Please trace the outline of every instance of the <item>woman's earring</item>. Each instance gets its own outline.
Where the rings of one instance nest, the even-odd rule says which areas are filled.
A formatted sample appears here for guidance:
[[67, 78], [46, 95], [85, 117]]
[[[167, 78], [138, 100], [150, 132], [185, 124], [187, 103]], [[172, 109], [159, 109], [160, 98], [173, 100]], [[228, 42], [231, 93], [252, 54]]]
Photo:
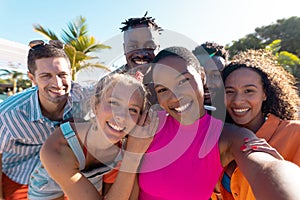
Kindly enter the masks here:
[[96, 118], [94, 116], [92, 119], [91, 117], [91, 121], [92, 127], [90, 128], [94, 131], [97, 131], [98, 130]]

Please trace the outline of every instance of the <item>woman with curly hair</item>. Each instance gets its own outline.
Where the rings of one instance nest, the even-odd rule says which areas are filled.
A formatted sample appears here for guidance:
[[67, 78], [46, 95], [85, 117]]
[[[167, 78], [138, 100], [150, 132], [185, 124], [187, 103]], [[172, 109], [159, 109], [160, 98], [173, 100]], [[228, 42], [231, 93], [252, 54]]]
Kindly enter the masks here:
[[[240, 53], [233, 57], [232, 61], [223, 71], [223, 77], [226, 94], [226, 104], [228, 116], [232, 122], [238, 125], [252, 130], [258, 138], [263, 138], [283, 156], [285, 160], [291, 161], [300, 166], [300, 121], [298, 120], [298, 112], [299, 98], [295, 84], [295, 78], [281, 67], [277, 63], [275, 58], [270, 52], [263, 50], [250, 50]], [[230, 163], [224, 173], [222, 178], [220, 190], [222, 198], [227, 200], [230, 199], [255, 199], [250, 187], [240, 170], [235, 163]], [[262, 148], [254, 145], [251, 148], [255, 149]]]

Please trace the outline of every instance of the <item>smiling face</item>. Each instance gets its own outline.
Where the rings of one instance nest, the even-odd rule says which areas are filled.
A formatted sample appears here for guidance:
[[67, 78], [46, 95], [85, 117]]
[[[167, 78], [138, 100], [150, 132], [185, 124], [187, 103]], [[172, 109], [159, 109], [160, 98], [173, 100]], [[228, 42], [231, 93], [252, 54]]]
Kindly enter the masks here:
[[153, 71], [153, 79], [155, 86], [155, 91], [157, 95], [158, 101], [161, 107], [166, 110], [169, 114], [179, 122], [184, 125], [188, 125], [193, 123], [202, 116], [204, 115], [203, 100], [203, 85], [201, 75], [193, 68], [188, 66], [185, 60], [181, 58], [174, 56], [168, 56], [158, 61], [158, 63], [154, 66]]
[[124, 51], [129, 69], [137, 67], [137, 66], [149, 63], [152, 61], [155, 55], [155, 51], [158, 47], [157, 40], [158, 35], [158, 31], [154, 31], [152, 27], [148, 27], [147, 25], [141, 24], [142, 25], [137, 25], [129, 29], [124, 32]]
[[141, 93], [137, 86], [130, 83], [118, 83], [109, 86], [101, 96], [100, 102], [96, 105], [95, 112], [98, 126], [102, 131], [107, 139], [108, 138], [111, 143], [115, 143], [122, 139], [126, 135], [133, 129], [138, 122], [140, 116], [144, 105], [144, 97]]
[[205, 96], [204, 103], [207, 105], [211, 105], [212, 103], [211, 99], [216, 98], [217, 98], [218, 94], [224, 94], [224, 93], [220, 91], [223, 90], [223, 83], [221, 75], [221, 73], [225, 65], [225, 63], [221, 61], [225, 60], [219, 56], [214, 56], [210, 59], [207, 59], [207, 60], [203, 66], [206, 74], [206, 79], [207, 83], [205, 89], [205, 93], [204, 98]]
[[36, 68], [34, 74], [28, 73], [28, 76], [38, 88], [39, 100], [43, 107], [47, 107], [47, 105], [54, 104], [65, 104], [66, 100], [71, 89], [71, 74], [70, 67], [68, 62], [65, 58], [61, 57], [50, 57], [48, 58], [43, 58], [35, 60]]
[[263, 89], [263, 86], [261, 78], [259, 74], [253, 70], [248, 68], [240, 68], [235, 70], [229, 75], [225, 81], [225, 83], [227, 110], [229, 114], [232, 118], [236, 124], [248, 128], [253, 131], [256, 132], [261, 125], [264, 121], [264, 117], [262, 111], [262, 104], [265, 99], [266, 101], [266, 95]]

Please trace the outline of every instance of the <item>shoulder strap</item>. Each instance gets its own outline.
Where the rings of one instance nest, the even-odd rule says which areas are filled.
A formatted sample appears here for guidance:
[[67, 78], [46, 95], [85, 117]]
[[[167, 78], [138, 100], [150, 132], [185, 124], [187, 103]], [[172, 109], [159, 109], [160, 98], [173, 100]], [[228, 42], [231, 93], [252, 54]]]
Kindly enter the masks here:
[[68, 122], [66, 122], [62, 124], [61, 123], [60, 127], [63, 134], [69, 145], [73, 151], [79, 163], [79, 170], [80, 170], [84, 169], [85, 165], [85, 157], [81, 147], [75, 133], [70, 125], [70, 123]]

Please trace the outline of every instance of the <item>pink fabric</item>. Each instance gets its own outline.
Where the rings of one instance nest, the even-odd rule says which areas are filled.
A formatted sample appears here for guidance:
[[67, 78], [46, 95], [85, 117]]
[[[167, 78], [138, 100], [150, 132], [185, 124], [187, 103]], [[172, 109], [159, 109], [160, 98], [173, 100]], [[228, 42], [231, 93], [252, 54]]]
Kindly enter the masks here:
[[201, 119], [197, 120], [194, 124], [187, 126], [180, 125], [176, 120], [169, 116], [161, 121], [165, 121], [162, 128], [160, 128], [147, 152], [141, 165], [139, 178], [140, 190], [140, 200], [145, 200], [156, 199], [154, 200], [170, 199], [174, 200], [179, 199], [205, 199], [209, 199], [217, 182], [219, 177], [222, 172], [222, 167], [220, 160], [218, 141], [222, 128], [223, 123], [207, 114], [205, 114]]

